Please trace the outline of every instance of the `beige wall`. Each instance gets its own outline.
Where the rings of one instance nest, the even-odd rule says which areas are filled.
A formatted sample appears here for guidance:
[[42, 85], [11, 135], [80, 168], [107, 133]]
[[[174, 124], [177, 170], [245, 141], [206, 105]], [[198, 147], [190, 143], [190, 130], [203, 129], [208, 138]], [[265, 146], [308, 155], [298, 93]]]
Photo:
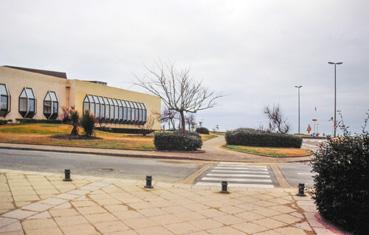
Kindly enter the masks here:
[[36, 115], [32, 118], [37, 119], [45, 119], [45, 116], [43, 114], [43, 101], [48, 90], [55, 91], [58, 98], [59, 104], [59, 116], [62, 112], [60, 107], [65, 106], [66, 102], [66, 84], [68, 80], [51, 76], [30, 72], [4, 67], [0, 67], [0, 83], [6, 84], [8, 90], [11, 96], [11, 109], [5, 118], [0, 117], [2, 119], [12, 119], [13, 121], [17, 118], [23, 118], [19, 113], [18, 103], [19, 101], [19, 96], [25, 86], [33, 89], [33, 92], [36, 98]]
[[[82, 113], [83, 105], [83, 100], [87, 94], [100, 96], [104, 96], [110, 98], [122, 99], [130, 101], [140, 102], [144, 103], [147, 109], [148, 119], [152, 118], [153, 120], [153, 116], [158, 117], [158, 113], [160, 116], [160, 108], [161, 102], [159, 97], [137, 92], [127, 90], [108, 86], [89, 82], [78, 80], [70, 80], [71, 88], [71, 105], [74, 106], [79, 113]], [[116, 124], [110, 124], [111, 127], [128, 128], [141, 128], [143, 127], [138, 125]], [[160, 129], [160, 124], [159, 120], [154, 120], [153, 127], [149, 127], [156, 130]], [[149, 125], [150, 120], [149, 121], [147, 125]]]
[[[160, 108], [161, 102], [159, 97], [137, 92], [107, 86], [80, 80], [69, 80], [51, 76], [4, 67], [0, 67], [0, 83], [5, 83], [11, 95], [11, 112], [4, 118], [0, 116], [0, 119], [12, 119], [13, 121], [17, 118], [22, 118], [18, 111], [18, 98], [23, 88], [28, 87], [32, 88], [37, 100], [36, 105], [36, 114], [33, 119], [45, 119], [43, 112], [43, 100], [48, 90], [55, 91], [59, 101], [59, 118], [62, 114], [62, 107], [74, 106], [79, 113], [82, 114], [83, 100], [87, 94], [102, 96], [144, 103], [147, 109], [148, 123], [146, 124], [147, 128], [160, 129], [160, 122], [157, 120], [160, 114]], [[108, 124], [112, 127], [127, 128], [141, 128], [144, 126], [121, 124]]]

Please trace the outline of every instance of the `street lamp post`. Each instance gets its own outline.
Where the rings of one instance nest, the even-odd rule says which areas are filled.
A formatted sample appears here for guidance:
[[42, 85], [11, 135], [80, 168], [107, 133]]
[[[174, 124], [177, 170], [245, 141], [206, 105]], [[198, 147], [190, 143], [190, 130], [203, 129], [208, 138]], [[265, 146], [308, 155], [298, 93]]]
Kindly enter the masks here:
[[333, 136], [336, 137], [336, 133], [337, 123], [336, 118], [337, 110], [336, 93], [336, 66], [339, 65], [343, 64], [343, 62], [328, 62], [328, 64], [334, 65], [334, 108], [333, 125]]
[[298, 134], [302, 133], [300, 131], [300, 89], [304, 86], [299, 85], [294, 87], [298, 89]]

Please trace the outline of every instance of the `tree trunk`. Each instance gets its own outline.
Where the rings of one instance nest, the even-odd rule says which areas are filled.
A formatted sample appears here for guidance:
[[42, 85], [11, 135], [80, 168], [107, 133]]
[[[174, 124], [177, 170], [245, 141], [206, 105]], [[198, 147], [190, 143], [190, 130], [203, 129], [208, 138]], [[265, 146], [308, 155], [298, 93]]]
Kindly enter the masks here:
[[185, 116], [183, 111], [178, 112], [180, 113], [181, 121], [181, 129], [182, 133], [185, 133]]

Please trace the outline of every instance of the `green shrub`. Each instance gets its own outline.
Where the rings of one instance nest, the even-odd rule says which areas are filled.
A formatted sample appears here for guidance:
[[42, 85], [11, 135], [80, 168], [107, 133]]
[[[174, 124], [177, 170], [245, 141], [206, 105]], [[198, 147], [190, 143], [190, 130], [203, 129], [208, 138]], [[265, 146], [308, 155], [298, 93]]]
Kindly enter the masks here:
[[328, 140], [328, 142], [322, 145], [315, 154], [315, 158], [312, 161], [313, 171], [318, 174], [314, 177], [315, 189], [314, 199], [320, 213], [326, 219], [356, 234], [366, 234], [369, 230], [369, 137], [369, 133], [353, 136], [346, 136]]
[[196, 129], [196, 133], [203, 134], [209, 134], [209, 130], [207, 128], [203, 127], [200, 127]]
[[0, 120], [0, 125], [4, 125], [8, 123], [8, 120]]
[[62, 124], [62, 120], [43, 119], [35, 119], [27, 118], [24, 118], [20, 119], [16, 119], [17, 122], [21, 124], [31, 124], [35, 123], [52, 124]]
[[226, 141], [228, 145], [240, 145], [249, 146], [272, 147], [289, 147], [300, 148], [302, 143], [302, 138], [291, 135], [275, 133], [271, 133], [259, 130], [252, 129], [248, 128], [242, 128], [232, 131], [227, 131], [225, 135]]
[[202, 141], [200, 136], [196, 133], [191, 132], [191, 133], [188, 132], [184, 133], [176, 132], [172, 132], [166, 131], [168, 132], [156, 132], [154, 136], [154, 143], [157, 150], [169, 150], [190, 151], [194, 151], [202, 147]]
[[96, 121], [93, 115], [88, 111], [86, 111], [83, 115], [81, 120], [80, 123], [82, 127], [84, 130], [86, 136], [92, 136], [93, 132], [94, 132], [95, 124]]

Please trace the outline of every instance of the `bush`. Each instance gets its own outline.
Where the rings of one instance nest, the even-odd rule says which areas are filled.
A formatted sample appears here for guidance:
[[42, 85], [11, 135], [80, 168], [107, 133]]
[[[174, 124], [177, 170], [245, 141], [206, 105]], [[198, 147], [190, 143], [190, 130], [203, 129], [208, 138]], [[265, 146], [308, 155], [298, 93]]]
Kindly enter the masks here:
[[8, 120], [0, 120], [0, 125], [4, 125], [8, 123]]
[[209, 130], [207, 128], [203, 127], [200, 127], [196, 129], [196, 133], [203, 134], [209, 134]]
[[85, 135], [89, 137], [92, 136], [93, 132], [94, 132], [95, 124], [96, 121], [93, 115], [88, 111], [86, 111], [82, 117], [81, 121], [80, 123], [83, 129], [84, 129]]
[[318, 174], [314, 177], [315, 189], [314, 199], [320, 213], [326, 219], [356, 234], [366, 234], [369, 230], [369, 137], [369, 133], [353, 136], [346, 136], [328, 140], [328, 142], [322, 145], [315, 154], [315, 157], [312, 161], [313, 171]]
[[95, 129], [107, 132], [118, 133], [135, 134], [141, 134], [146, 135], [151, 133], [155, 131], [150, 129], [134, 128], [118, 128], [112, 127], [114, 128], [106, 127], [99, 127]]
[[176, 132], [172, 132], [166, 131], [168, 132], [156, 132], [154, 136], [154, 143], [157, 150], [171, 150], [190, 151], [194, 151], [202, 147], [202, 141], [200, 136], [196, 133], [191, 132], [191, 133], [187, 132], [183, 134], [184, 133]]
[[34, 119], [28, 118], [25, 118], [21, 119], [17, 119], [15, 120], [21, 124], [31, 124], [35, 123], [52, 124], [62, 124], [62, 120], [45, 119]]
[[289, 147], [300, 148], [302, 143], [302, 138], [291, 135], [275, 133], [271, 133], [259, 130], [252, 129], [248, 128], [242, 128], [232, 131], [227, 131], [225, 135], [226, 141], [228, 145], [240, 145], [249, 146], [272, 147]]

